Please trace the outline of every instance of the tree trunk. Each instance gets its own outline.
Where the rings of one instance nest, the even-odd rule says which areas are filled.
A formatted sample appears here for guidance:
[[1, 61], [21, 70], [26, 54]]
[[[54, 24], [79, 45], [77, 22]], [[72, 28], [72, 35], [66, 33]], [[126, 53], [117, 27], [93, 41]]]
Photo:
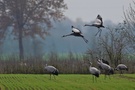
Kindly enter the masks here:
[[19, 48], [19, 59], [22, 60], [24, 59], [24, 55], [23, 42], [23, 24], [24, 26], [23, 20], [24, 22], [23, 16], [23, 12], [21, 10], [23, 9], [21, 8], [22, 9], [17, 9], [16, 14], [17, 19], [18, 18], [17, 22], [18, 24], [19, 36], [18, 35]]
[[23, 45], [22, 32], [23, 29], [19, 26], [19, 40], [18, 38], [19, 44], [19, 56], [20, 60], [23, 60], [24, 58], [24, 54]]

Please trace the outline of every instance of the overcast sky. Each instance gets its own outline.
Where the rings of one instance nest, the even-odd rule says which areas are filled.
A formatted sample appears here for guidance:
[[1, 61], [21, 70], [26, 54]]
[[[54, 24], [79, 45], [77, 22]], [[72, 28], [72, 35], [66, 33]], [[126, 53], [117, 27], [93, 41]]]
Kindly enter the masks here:
[[65, 0], [65, 2], [68, 6], [68, 10], [66, 10], [64, 14], [72, 20], [74, 21], [78, 18], [82, 18], [83, 21], [89, 22], [95, 20], [95, 19], [98, 13], [99, 14], [102, 16], [103, 20], [110, 20], [115, 23], [119, 23], [119, 22], [123, 21], [124, 16], [123, 15], [123, 6], [125, 10], [128, 10], [129, 4], [133, 2], [133, 0]]

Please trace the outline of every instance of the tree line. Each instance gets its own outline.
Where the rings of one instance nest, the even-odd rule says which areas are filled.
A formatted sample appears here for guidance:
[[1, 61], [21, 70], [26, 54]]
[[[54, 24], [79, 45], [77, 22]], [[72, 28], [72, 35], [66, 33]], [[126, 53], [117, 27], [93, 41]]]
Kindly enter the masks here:
[[[5, 57], [2, 58], [1, 56], [0, 61], [0, 73], [9, 74], [42, 74], [49, 73], [44, 69], [46, 64], [55, 66], [59, 71], [60, 74], [89, 74], [89, 61], [93, 62], [93, 66], [97, 67], [98, 68], [96, 57], [93, 57], [92, 59], [91, 55], [90, 55], [86, 53], [81, 55], [81, 56], [77, 54], [74, 54], [71, 52], [68, 53], [67, 56], [59, 56], [57, 52], [55, 52], [47, 54], [48, 58], [46, 59], [47, 58], [37, 57], [38, 58], [29, 57], [24, 59], [26, 60], [20, 61], [18, 57], [14, 56], [5, 58]], [[126, 59], [128, 58], [122, 60], [122, 62], [128, 66], [129, 70], [130, 71], [124, 73], [135, 73], [135, 61], [130, 59]], [[115, 65], [111, 63], [110, 64], [110, 66], [114, 68], [115, 68]], [[120, 73], [117, 71], [115, 71], [115, 73]], [[110, 62], [110, 60], [106, 60], [108, 61]]]

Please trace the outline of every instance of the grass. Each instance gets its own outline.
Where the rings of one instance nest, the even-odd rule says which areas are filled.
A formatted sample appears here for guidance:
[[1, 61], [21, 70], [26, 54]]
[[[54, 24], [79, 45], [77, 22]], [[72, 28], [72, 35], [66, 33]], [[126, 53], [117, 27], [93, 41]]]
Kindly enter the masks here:
[[92, 76], [88, 74], [87, 75], [73, 74], [61, 74], [55, 79], [52, 77], [51, 81], [49, 78], [49, 75], [37, 74], [0, 74], [0, 89], [3, 90], [135, 90], [135, 74], [126, 74], [122, 76], [118, 75], [118, 74], [111, 76], [111, 79], [108, 78], [104, 79], [104, 75], [102, 75], [96, 80], [98, 81], [93, 83], [92, 78]]

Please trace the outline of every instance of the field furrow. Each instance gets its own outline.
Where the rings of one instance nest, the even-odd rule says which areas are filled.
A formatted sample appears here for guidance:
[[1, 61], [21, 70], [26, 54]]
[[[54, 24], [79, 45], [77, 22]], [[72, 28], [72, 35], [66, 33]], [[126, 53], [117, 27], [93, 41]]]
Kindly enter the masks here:
[[1, 90], [135, 90], [135, 84], [134, 86], [135, 78], [135, 74], [126, 74], [122, 76], [118, 75], [118, 74], [111, 76], [111, 79], [107, 78], [105, 80], [104, 75], [102, 75], [96, 80], [98, 81], [93, 83], [92, 79], [92, 75], [86, 74], [88, 75], [71, 74], [64, 74], [60, 75], [55, 79], [53, 78], [50, 80], [48, 75], [28, 74], [0, 74], [0, 82]]

